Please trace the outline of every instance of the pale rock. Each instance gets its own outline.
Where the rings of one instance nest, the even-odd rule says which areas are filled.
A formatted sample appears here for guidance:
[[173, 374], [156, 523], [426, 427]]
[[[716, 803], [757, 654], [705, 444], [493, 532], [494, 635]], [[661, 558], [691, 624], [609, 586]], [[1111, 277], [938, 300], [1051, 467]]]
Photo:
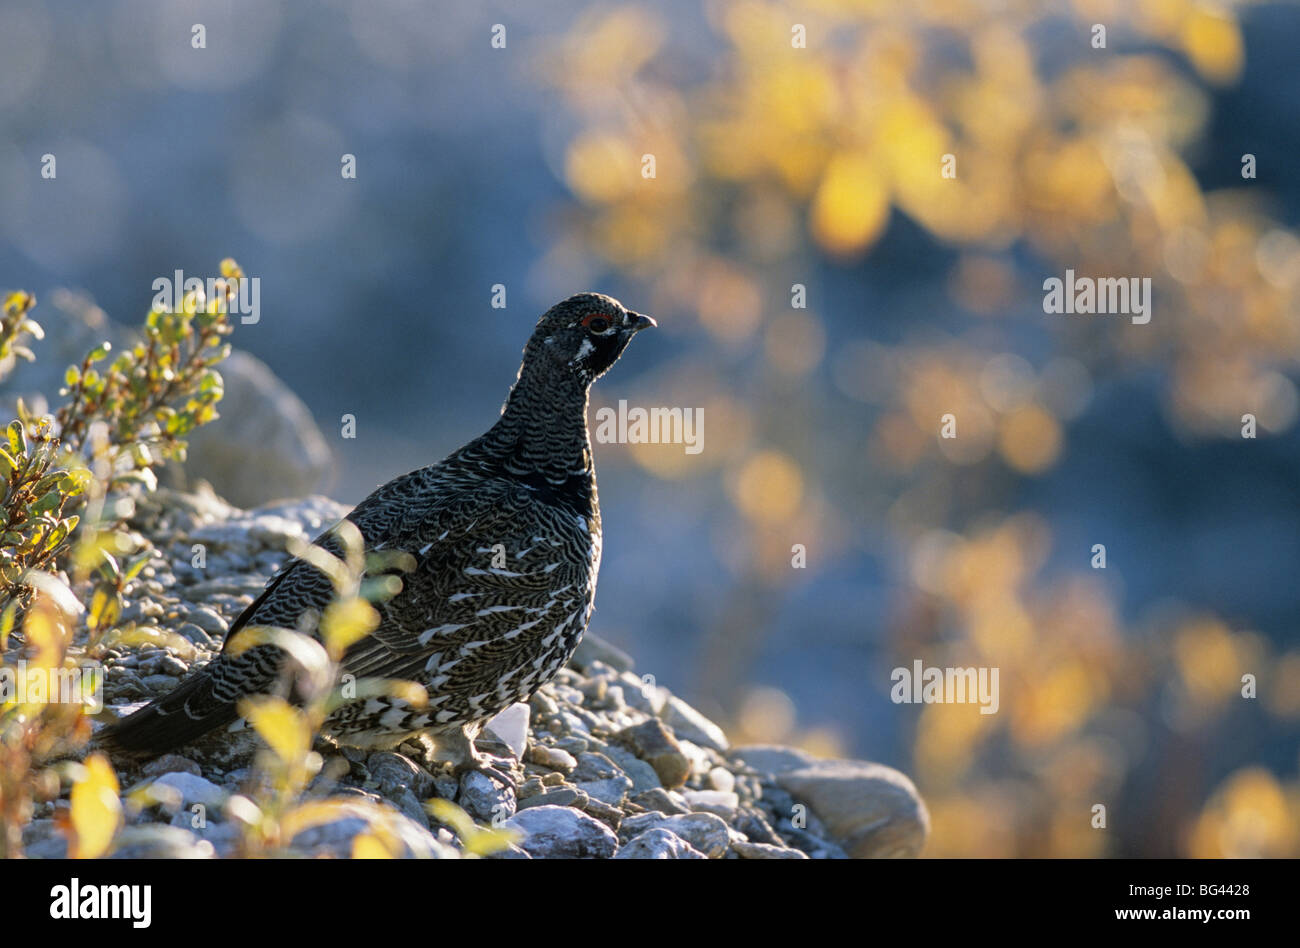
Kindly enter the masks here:
[[620, 859], [703, 859], [708, 858], [675, 834], [665, 828], [652, 828], [639, 834], [622, 847], [615, 858]]
[[698, 711], [676, 696], [671, 696], [667, 701], [660, 716], [679, 739], [685, 739], [704, 747], [708, 747], [716, 751], [725, 752], [728, 747], [728, 740], [721, 728]]
[[635, 664], [633, 658], [622, 650], [588, 631], [583, 636], [570, 661], [575, 668], [584, 669], [593, 662], [601, 662], [621, 672], [629, 672]]
[[640, 724], [625, 729], [615, 734], [615, 740], [629, 747], [638, 758], [648, 763], [655, 771], [664, 788], [680, 787], [690, 774], [691, 761], [684, 753], [680, 744], [659, 720], [652, 718]]
[[577, 760], [573, 755], [562, 749], [541, 744], [534, 743], [529, 748], [527, 754], [528, 761], [542, 767], [566, 774], [571, 774], [577, 766]]
[[484, 729], [491, 732], [503, 743], [509, 747], [516, 759], [522, 759], [526, 748], [530, 716], [530, 706], [520, 701], [504, 709], [486, 723]]
[[159, 798], [179, 796], [180, 806], [188, 808], [195, 804], [200, 804], [212, 811], [216, 811], [226, 799], [227, 793], [221, 787], [202, 777], [185, 771], [175, 771], [156, 778], [149, 786]]
[[692, 811], [712, 813], [729, 822], [734, 820], [739, 803], [738, 795], [733, 792], [710, 790], [683, 790], [682, 794]]
[[602, 822], [570, 807], [548, 805], [532, 807], [520, 811], [504, 825], [525, 834], [518, 845], [533, 858], [611, 858], [618, 850], [618, 837]]
[[880, 764], [853, 760], [820, 760], [801, 768], [784, 771], [776, 776], [776, 782], [798, 800], [806, 803], [825, 825], [831, 836], [853, 858], [894, 857], [915, 857], [921, 852], [929, 831], [929, 815], [912, 782], [900, 772]]
[[471, 770], [462, 775], [458, 802], [471, 816], [480, 821], [498, 824], [514, 815], [517, 805], [515, 789], [498, 781], [479, 770]]
[[650, 829], [661, 828], [670, 831], [710, 858], [720, 858], [725, 854], [730, 843], [730, 837], [727, 825], [721, 818], [709, 813], [691, 813], [683, 815], [666, 816], [655, 811], [628, 817], [622, 823], [621, 832], [630, 839]]
[[742, 859], [808, 859], [807, 855], [799, 850], [786, 847], [756, 842], [737, 840], [733, 840], [730, 847]]

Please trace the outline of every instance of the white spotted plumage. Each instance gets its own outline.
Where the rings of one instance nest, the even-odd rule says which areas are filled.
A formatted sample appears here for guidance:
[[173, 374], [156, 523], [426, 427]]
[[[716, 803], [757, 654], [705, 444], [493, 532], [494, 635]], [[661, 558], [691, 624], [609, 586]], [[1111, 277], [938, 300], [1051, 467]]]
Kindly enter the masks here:
[[[370, 495], [348, 515], [370, 549], [409, 553], [415, 568], [398, 573], [401, 591], [377, 606], [379, 625], [344, 653], [342, 669], [352, 677], [407, 680], [423, 686], [430, 700], [422, 709], [396, 697], [374, 696], [344, 704], [328, 717], [324, 729], [345, 742], [361, 744], [395, 741], [414, 730], [464, 728], [468, 734], [501, 709], [532, 694], [567, 662], [591, 618], [602, 549], [600, 513], [586, 415], [588, 386], [616, 360], [633, 334], [653, 321], [627, 312], [617, 301], [595, 294], [580, 294], [552, 308], [538, 323], [501, 417], [490, 431], [438, 463], [394, 479]], [[115, 726], [111, 738], [124, 747], [156, 752], [238, 717], [237, 704], [246, 696], [276, 690], [285, 668], [284, 654], [272, 645], [221, 656], [173, 692]], [[232, 627], [232, 633], [247, 624], [294, 628], [305, 615], [319, 614], [334, 596], [330, 579], [306, 561], [292, 560]], [[335, 535], [329, 531], [316, 542], [337, 555], [342, 548]]]

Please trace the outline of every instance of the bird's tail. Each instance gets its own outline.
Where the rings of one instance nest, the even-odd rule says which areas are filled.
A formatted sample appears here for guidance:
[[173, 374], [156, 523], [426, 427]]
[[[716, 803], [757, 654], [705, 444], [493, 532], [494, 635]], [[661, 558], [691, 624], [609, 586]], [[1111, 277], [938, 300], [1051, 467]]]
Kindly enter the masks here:
[[116, 750], [130, 755], [155, 756], [186, 744], [214, 729], [235, 721], [240, 716], [233, 701], [222, 701], [214, 694], [213, 677], [208, 668], [191, 676], [173, 691], [153, 701], [137, 711], [105, 728], [96, 735], [94, 743], [110, 751]]

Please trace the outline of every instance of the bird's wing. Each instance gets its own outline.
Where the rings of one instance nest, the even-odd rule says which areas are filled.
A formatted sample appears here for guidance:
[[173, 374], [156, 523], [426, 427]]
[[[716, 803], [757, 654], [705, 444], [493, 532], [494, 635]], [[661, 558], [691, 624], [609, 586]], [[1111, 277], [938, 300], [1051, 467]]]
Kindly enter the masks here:
[[[454, 594], [468, 583], [509, 584], [523, 590], [544, 581], [527, 575], [489, 569], [495, 544], [507, 542], [538, 520], [540, 503], [532, 489], [513, 480], [502, 478], [479, 483], [472, 491], [457, 492], [399, 526], [383, 548], [408, 553], [416, 560], [414, 569], [398, 575], [404, 586], [394, 598], [377, 606], [382, 621], [372, 633], [350, 647], [342, 663], [350, 672], [378, 677], [401, 677], [422, 669], [425, 656], [431, 651], [429, 631], [446, 622]], [[480, 578], [465, 576], [468, 565]]]
[[[290, 599], [310, 603], [320, 598], [314, 593], [324, 575], [314, 570], [299, 569], [303, 562], [295, 558], [288, 563], [272, 578], [259, 596], [243, 610], [230, 626], [223, 644], [222, 653], [226, 652], [235, 636], [250, 623], [260, 610], [268, 612], [268, 602], [278, 591], [283, 601]], [[273, 623], [266, 618], [259, 618], [258, 625], [283, 624]], [[295, 577], [285, 586], [286, 579], [291, 576]], [[328, 590], [330, 585], [326, 579], [325, 585]], [[328, 602], [328, 596], [323, 602]]]
[[[227, 650], [236, 633], [249, 624], [295, 629], [306, 610], [322, 611], [334, 598], [335, 590], [327, 575], [304, 560], [295, 557], [288, 560], [260, 594], [235, 620], [226, 636], [223, 652]], [[388, 548], [387, 539], [401, 531], [404, 519], [409, 520], [417, 506], [411, 499], [413, 495], [429, 496], [429, 484], [437, 479], [430, 469], [419, 469], [397, 478], [375, 491], [348, 513], [344, 519], [353, 522], [361, 532], [367, 551]], [[315, 537], [311, 543], [341, 558], [344, 551], [335, 523]], [[436, 492], [431, 510], [438, 510]]]

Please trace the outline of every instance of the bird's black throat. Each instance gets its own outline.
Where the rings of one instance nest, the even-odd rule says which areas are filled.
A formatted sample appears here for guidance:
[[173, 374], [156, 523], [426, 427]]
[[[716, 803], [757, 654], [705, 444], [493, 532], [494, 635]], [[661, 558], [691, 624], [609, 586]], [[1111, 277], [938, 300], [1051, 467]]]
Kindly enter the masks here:
[[589, 517], [595, 508], [595, 479], [587, 423], [589, 383], [542, 360], [526, 360], [509, 395], [501, 417], [482, 440], [491, 467], [535, 492], [540, 500]]

